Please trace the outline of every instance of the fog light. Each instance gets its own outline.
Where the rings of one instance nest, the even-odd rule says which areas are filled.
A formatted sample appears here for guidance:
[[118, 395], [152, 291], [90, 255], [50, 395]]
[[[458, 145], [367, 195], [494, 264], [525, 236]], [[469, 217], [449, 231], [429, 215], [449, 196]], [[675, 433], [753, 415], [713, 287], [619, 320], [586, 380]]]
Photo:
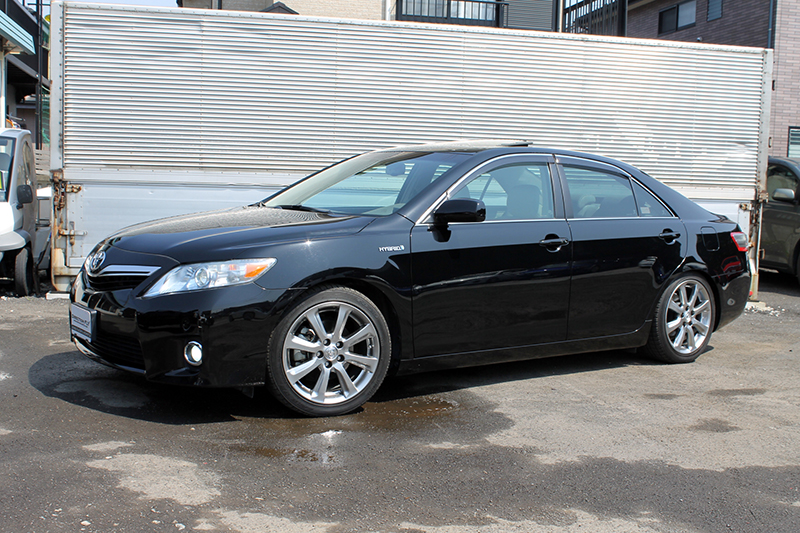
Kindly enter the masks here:
[[184, 351], [184, 356], [187, 362], [191, 365], [195, 366], [199, 366], [202, 362], [203, 354], [202, 345], [196, 341], [192, 341], [186, 344]]

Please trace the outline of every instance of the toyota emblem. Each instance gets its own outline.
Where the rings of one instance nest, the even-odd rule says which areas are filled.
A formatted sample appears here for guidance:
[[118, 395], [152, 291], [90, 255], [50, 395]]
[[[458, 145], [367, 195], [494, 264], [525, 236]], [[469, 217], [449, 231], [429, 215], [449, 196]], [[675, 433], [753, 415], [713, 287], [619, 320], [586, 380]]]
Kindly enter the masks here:
[[100, 251], [92, 257], [90, 264], [90, 268], [92, 272], [97, 272], [103, 263], [105, 259], [106, 255], [104, 251]]

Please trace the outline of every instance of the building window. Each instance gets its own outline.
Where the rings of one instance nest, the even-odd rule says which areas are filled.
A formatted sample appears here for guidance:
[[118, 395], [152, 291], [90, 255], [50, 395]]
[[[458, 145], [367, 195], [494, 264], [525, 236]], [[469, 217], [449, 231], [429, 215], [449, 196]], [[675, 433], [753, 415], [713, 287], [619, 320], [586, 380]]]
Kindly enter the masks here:
[[789, 127], [788, 157], [791, 158], [800, 159], [800, 127]]
[[718, 19], [722, 17], [723, 0], [708, 0], [707, 21], [710, 21]]
[[659, 35], [674, 32], [694, 25], [696, 21], [696, 0], [690, 0], [663, 10], [659, 14]]

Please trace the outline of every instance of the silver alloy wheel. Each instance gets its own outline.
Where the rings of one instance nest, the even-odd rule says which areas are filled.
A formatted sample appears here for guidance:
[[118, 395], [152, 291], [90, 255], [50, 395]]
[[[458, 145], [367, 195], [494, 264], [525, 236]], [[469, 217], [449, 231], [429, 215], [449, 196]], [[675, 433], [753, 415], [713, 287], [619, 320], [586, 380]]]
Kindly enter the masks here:
[[364, 390], [371, 381], [378, 366], [381, 355], [381, 345], [375, 326], [365, 312], [351, 304], [339, 301], [329, 301], [314, 306], [302, 313], [291, 325], [283, 341], [282, 354], [283, 369], [289, 383], [296, 393], [308, 401], [322, 405], [338, 404], [354, 397]]
[[665, 316], [667, 337], [673, 348], [677, 352], [684, 355], [692, 354], [700, 347], [702, 347], [711, 330], [712, 306], [709, 293], [704, 285], [696, 279], [688, 278], [677, 285], [670, 296], [668, 307]]

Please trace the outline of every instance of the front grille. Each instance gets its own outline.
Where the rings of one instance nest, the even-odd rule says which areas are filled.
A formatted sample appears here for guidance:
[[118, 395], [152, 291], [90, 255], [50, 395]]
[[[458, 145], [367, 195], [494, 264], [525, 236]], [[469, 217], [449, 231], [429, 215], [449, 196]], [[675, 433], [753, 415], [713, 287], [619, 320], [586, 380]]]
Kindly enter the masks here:
[[112, 364], [143, 370], [145, 369], [143, 352], [137, 339], [108, 333], [101, 330], [97, 332], [95, 341], [91, 343], [87, 343], [83, 341], [91, 350], [103, 359]]
[[133, 289], [139, 285], [147, 279], [148, 275], [123, 275], [101, 276], [95, 276], [87, 275], [87, 287], [97, 291], [111, 291]]

